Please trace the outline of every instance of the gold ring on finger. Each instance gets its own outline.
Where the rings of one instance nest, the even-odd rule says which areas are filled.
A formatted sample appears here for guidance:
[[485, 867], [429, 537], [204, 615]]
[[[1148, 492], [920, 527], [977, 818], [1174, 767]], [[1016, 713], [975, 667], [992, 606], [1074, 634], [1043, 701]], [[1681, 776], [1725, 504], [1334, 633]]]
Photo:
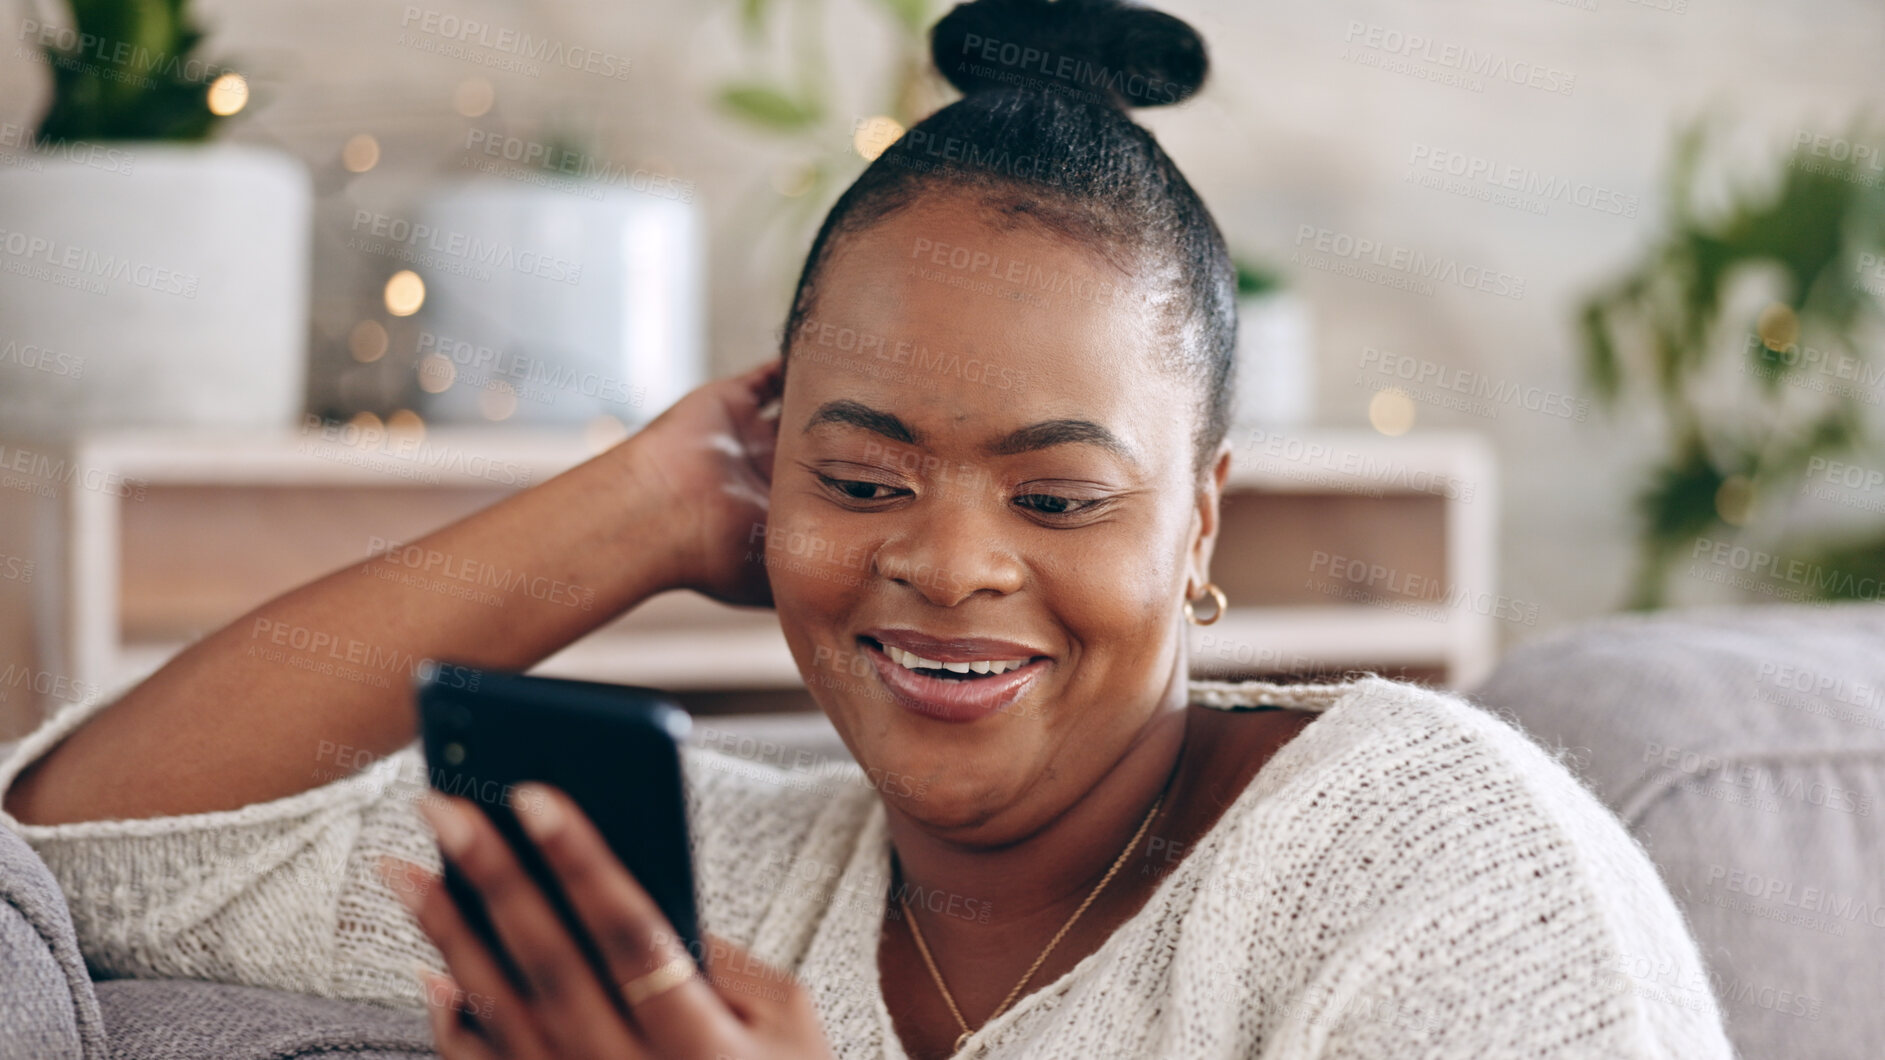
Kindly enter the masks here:
[[622, 987], [629, 1004], [633, 1006], [682, 984], [694, 975], [695, 969], [693, 958], [685, 954], [678, 954], [653, 971], [625, 982]]

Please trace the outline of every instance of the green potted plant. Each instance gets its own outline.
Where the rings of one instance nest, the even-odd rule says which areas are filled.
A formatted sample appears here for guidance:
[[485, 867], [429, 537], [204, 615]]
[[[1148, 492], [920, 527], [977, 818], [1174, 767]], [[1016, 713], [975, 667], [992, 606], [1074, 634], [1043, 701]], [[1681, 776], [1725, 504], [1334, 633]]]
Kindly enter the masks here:
[[0, 433], [58, 435], [98, 426], [205, 424], [285, 425], [298, 415], [304, 393], [310, 181], [301, 163], [277, 150], [208, 141], [220, 120], [245, 106], [249, 86], [240, 74], [206, 56], [186, 0], [69, 0], [61, 21], [21, 20], [18, 38], [46, 70], [53, 92], [26, 156], [0, 171], [0, 229], [16, 235], [9, 269], [0, 275], [0, 320], [7, 321], [6, 339], [52, 355], [34, 360], [74, 370], [14, 371], [0, 383]]
[[[1666, 230], [1633, 267], [1588, 298], [1579, 311], [1584, 369], [1598, 396], [1611, 410], [1647, 410], [1663, 431], [1665, 450], [1638, 497], [1641, 525], [1639, 560], [1628, 602], [1634, 609], [1661, 606], [1675, 565], [1713, 542], [1733, 542], [1778, 560], [1748, 571], [1709, 560], [1705, 575], [1783, 599], [1885, 598], [1867, 590], [1885, 570], [1884, 519], [1845, 519], [1843, 530], [1796, 517], [1797, 501], [1834, 460], [1885, 470], [1885, 453], [1870, 434], [1864, 412], [1885, 397], [1885, 366], [1867, 347], [1882, 319], [1878, 289], [1865, 282], [1864, 263], [1885, 260], [1885, 185], [1878, 156], [1885, 129], [1856, 128], [1839, 137], [1808, 135], [1773, 173], [1733, 188], [1722, 205], [1705, 205], [1697, 187], [1711, 139], [1709, 124], [1699, 120], [1680, 134], [1666, 192]], [[1850, 145], [1844, 153], [1818, 150], [1820, 138]], [[1764, 281], [1769, 293], [1751, 303], [1742, 294]]]
[[1316, 388], [1313, 330], [1308, 302], [1286, 284], [1281, 274], [1248, 260], [1237, 260], [1238, 330], [1234, 417], [1238, 423], [1274, 427], [1303, 425], [1313, 418]]

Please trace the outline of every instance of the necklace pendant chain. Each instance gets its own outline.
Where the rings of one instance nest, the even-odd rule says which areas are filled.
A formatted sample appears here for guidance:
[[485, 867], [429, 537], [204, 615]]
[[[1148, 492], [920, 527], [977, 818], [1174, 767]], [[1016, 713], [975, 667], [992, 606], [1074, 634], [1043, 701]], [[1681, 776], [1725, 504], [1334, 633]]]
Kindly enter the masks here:
[[[1145, 833], [1162, 804], [1164, 796], [1163, 790], [1149, 810], [1137, 830], [1103, 877], [1049, 942], [1024, 975], [984, 1023], [991, 1022], [1007, 1010], [1065, 935], [1122, 867]], [[952, 1053], [959, 1053], [973, 1034], [949, 990], [929, 950], [904, 893], [899, 887], [898, 901], [913, 938], [932, 978], [961, 1030], [952, 1047]]]

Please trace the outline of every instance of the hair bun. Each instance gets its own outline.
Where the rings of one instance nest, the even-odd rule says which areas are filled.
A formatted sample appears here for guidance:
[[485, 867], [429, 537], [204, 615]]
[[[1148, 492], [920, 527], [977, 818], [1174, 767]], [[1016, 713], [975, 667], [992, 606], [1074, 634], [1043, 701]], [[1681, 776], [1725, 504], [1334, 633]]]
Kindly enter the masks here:
[[1204, 81], [1209, 66], [1203, 40], [1189, 24], [1171, 15], [1124, 0], [975, 0], [957, 5], [932, 28], [931, 53], [939, 72], [966, 94], [1024, 85], [1102, 99], [1122, 108], [1173, 105], [1193, 95]]

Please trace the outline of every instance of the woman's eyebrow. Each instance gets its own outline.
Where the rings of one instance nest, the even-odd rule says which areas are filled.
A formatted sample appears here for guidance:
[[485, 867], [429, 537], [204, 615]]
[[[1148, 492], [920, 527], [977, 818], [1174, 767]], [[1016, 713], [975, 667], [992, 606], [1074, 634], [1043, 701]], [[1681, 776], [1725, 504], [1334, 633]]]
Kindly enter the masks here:
[[1037, 423], [1018, 429], [983, 448], [991, 455], [1004, 456], [1042, 449], [1064, 444], [1091, 444], [1131, 462], [1137, 463], [1133, 451], [1112, 432], [1096, 422], [1078, 419], [1056, 419]]
[[893, 414], [864, 405], [854, 400], [842, 399], [823, 403], [808, 420], [803, 429], [804, 433], [823, 423], [847, 424], [865, 429], [905, 444], [916, 445], [921, 443], [922, 436]]
[[[1064, 418], [1039, 422], [1016, 430], [984, 446], [984, 451], [993, 456], [1009, 456], [1065, 444], [1091, 444], [1131, 462], [1137, 462], [1133, 451], [1110, 430], [1093, 421]], [[849, 424], [908, 445], [922, 445], [923, 435], [893, 414], [849, 399], [841, 399], [824, 403], [816, 409], [803, 428], [806, 432], [823, 423]]]

